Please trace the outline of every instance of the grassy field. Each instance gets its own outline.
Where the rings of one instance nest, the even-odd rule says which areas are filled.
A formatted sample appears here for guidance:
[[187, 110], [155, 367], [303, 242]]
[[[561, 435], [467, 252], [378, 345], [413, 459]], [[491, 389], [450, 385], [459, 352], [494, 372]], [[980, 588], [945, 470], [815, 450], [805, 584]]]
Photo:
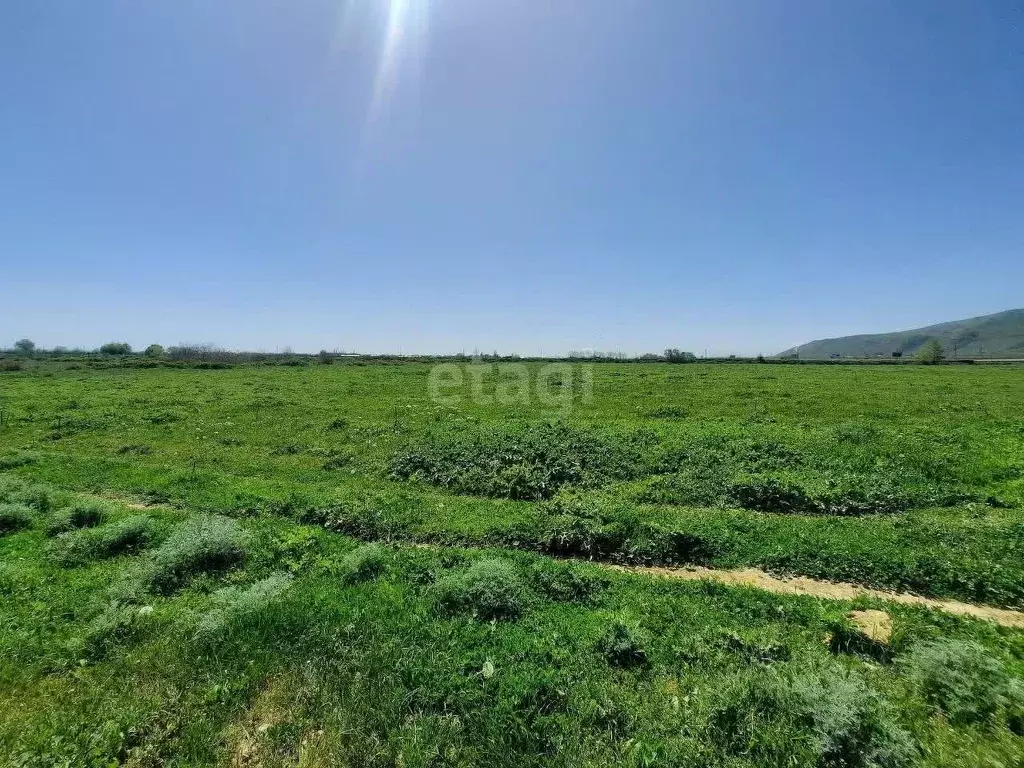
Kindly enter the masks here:
[[1024, 607], [1024, 371], [1014, 366], [842, 366], [606, 364], [574, 367], [536, 394], [543, 367], [476, 369], [439, 401], [427, 365], [345, 362], [332, 365], [194, 368], [50, 364], [0, 375], [0, 763], [15, 765], [480, 765], [565, 764], [784, 766], [1020, 765], [1024, 759], [1024, 633], [889, 603], [895, 631], [888, 644], [863, 638], [846, 619], [851, 603], [782, 596], [702, 582], [674, 583], [610, 571], [598, 563], [748, 566], [1009, 607]]

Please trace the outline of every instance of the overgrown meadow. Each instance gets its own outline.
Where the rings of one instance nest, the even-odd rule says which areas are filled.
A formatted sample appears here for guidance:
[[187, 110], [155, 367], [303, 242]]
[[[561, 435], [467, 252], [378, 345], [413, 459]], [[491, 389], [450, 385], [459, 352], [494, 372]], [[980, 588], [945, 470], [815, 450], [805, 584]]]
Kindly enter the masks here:
[[[431, 398], [427, 364], [366, 364], [352, 360], [329, 365], [194, 367], [97, 363], [49, 364], [0, 374], [0, 763], [14, 765], [642, 765], [805, 766], [1018, 765], [1024, 760], [1024, 633], [991, 624], [864, 598], [855, 604], [615, 572], [607, 564], [747, 566], [1008, 607], [1024, 607], [1024, 374], [1015, 366], [845, 366], [598, 364], [592, 369], [592, 396], [582, 397], [571, 381], [558, 406], [534, 397], [496, 398], [504, 373], [489, 368], [482, 390], [442, 404]], [[851, 607], [889, 611], [894, 633], [885, 643], [866, 638], [849, 621]]]

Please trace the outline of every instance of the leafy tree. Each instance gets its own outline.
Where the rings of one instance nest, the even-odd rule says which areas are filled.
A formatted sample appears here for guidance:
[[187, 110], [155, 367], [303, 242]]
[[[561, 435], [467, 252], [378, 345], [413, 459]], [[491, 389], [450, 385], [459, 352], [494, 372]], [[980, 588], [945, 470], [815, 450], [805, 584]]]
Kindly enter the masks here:
[[692, 362], [697, 359], [695, 354], [690, 352], [681, 351], [678, 349], [673, 348], [665, 350], [664, 356], [667, 361], [673, 363], [679, 363]]
[[944, 359], [945, 355], [941, 344], [938, 339], [932, 338], [925, 342], [916, 355], [918, 362], [929, 364], [937, 363]]
[[104, 354], [115, 355], [124, 355], [132, 353], [131, 346], [125, 342], [109, 342], [100, 346], [100, 352]]
[[163, 357], [165, 353], [164, 348], [158, 344], [151, 344], [144, 351], [145, 356], [151, 358], [156, 358]]
[[31, 339], [24, 338], [14, 342], [14, 349], [25, 354], [30, 354], [34, 352], [36, 348], [35, 344]]

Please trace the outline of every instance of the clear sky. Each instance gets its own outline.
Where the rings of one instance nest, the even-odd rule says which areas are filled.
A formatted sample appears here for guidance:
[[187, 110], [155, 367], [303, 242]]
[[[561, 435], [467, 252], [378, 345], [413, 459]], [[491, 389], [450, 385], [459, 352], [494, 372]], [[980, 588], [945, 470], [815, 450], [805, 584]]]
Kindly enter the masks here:
[[0, 17], [0, 346], [26, 335], [42, 346], [213, 342], [230, 348], [426, 352], [562, 353], [580, 347], [643, 353], [671, 346], [703, 353], [773, 353], [811, 338], [898, 329], [1024, 306], [1024, 12], [1020, 3], [977, 0], [216, 0], [9, 0]]

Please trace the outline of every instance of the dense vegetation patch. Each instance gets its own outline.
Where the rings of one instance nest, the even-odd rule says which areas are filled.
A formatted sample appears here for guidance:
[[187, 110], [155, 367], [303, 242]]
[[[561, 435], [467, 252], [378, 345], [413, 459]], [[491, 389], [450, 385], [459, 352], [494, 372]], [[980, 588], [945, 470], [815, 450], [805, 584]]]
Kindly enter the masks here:
[[109, 515], [109, 507], [105, 503], [96, 501], [80, 501], [54, 513], [47, 527], [48, 536], [54, 536], [77, 529], [91, 528], [97, 526], [106, 521]]
[[97, 528], [69, 531], [58, 535], [49, 548], [51, 556], [58, 562], [65, 566], [80, 565], [91, 560], [110, 558], [118, 555], [138, 553], [151, 545], [157, 533], [157, 522], [149, 515], [134, 515]]
[[0, 536], [19, 531], [29, 527], [33, 524], [34, 516], [33, 510], [24, 504], [14, 504], [6, 503], [0, 505]]
[[1024, 705], [1020, 684], [1009, 675], [1003, 663], [978, 643], [950, 640], [938, 640], [917, 645], [903, 661], [911, 678], [919, 687], [928, 702], [942, 712], [955, 724], [990, 722], [1001, 712], [1006, 714], [1011, 728], [1019, 728], [1018, 715]]
[[548, 499], [565, 486], [596, 486], [618, 479], [634, 478], [641, 470], [641, 454], [628, 439], [604, 439], [593, 433], [561, 424], [528, 424], [519, 429], [489, 429], [463, 434], [437, 436], [397, 454], [391, 462], [390, 475], [397, 479], [418, 479], [460, 493], [524, 500]]
[[242, 563], [247, 553], [249, 538], [236, 521], [220, 516], [199, 516], [188, 520], [175, 529], [163, 544], [155, 550], [132, 576], [132, 583], [160, 594], [168, 594], [187, 584], [191, 579], [200, 574], [224, 572]]
[[514, 619], [524, 612], [532, 600], [532, 596], [514, 564], [503, 559], [480, 560], [463, 572], [454, 573], [440, 580], [435, 587], [436, 600], [442, 609], [449, 612], [467, 611], [481, 619]]

